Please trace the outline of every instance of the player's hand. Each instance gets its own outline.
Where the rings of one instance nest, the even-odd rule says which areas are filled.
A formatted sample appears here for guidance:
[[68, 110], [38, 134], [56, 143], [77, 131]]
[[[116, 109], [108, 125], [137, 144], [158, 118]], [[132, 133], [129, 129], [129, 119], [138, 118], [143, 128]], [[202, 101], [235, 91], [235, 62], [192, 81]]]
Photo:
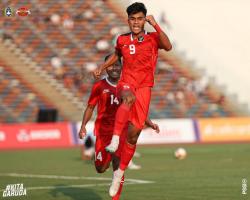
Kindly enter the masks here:
[[155, 130], [156, 133], [159, 133], [160, 131], [158, 124], [154, 124], [154, 122], [151, 126], [152, 129]]
[[97, 68], [97, 69], [93, 71], [93, 75], [95, 79], [100, 79], [102, 72], [102, 68], [101, 67]]
[[79, 138], [82, 139], [86, 136], [86, 130], [85, 126], [81, 128], [78, 134]]
[[147, 17], [146, 15], [146, 20], [151, 26], [155, 26], [157, 23], [154, 18], [153, 15], [148, 15]]

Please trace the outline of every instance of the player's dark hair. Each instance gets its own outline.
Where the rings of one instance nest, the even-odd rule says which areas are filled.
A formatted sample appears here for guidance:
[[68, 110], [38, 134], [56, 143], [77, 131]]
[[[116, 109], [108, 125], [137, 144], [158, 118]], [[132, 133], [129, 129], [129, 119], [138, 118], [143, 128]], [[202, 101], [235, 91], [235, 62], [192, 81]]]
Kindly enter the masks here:
[[141, 12], [146, 16], [147, 14], [147, 10], [144, 4], [139, 2], [136, 2], [132, 4], [129, 6], [128, 6], [126, 11], [129, 17], [131, 14], [135, 14]]
[[[108, 59], [111, 55], [112, 54], [107, 54], [109, 55], [105, 56], [104, 60], [107, 61], [105, 60], [109, 60]], [[118, 61], [121, 66], [121, 58], [119, 57]]]

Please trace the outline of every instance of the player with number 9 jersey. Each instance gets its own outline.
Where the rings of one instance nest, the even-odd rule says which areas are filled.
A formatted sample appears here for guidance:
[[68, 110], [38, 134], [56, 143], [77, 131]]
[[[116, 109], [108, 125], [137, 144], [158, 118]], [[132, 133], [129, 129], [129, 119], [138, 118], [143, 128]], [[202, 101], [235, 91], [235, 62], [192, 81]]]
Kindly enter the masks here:
[[141, 35], [138, 39], [134, 39], [132, 33], [123, 34], [118, 37], [117, 41], [116, 50], [119, 54], [123, 56], [123, 71], [120, 80], [120, 82], [126, 83], [130, 83], [131, 86], [135, 88], [150, 87], [154, 86], [154, 74], [158, 55], [159, 43], [159, 34], [156, 32], [148, 33], [146, 30], [143, 35]]
[[[99, 68], [94, 71], [95, 78], [98, 78], [104, 70], [115, 62], [121, 57], [123, 58], [123, 68], [121, 77], [117, 87], [117, 96], [123, 100], [117, 111], [116, 116], [112, 139], [110, 144], [105, 149], [109, 152], [114, 153], [117, 151], [121, 134], [124, 127], [129, 121], [127, 140], [123, 149], [119, 168], [113, 175], [112, 183], [109, 192], [111, 198], [117, 194], [122, 178], [127, 167], [134, 154], [139, 136], [147, 118], [148, 114], [151, 96], [151, 89], [154, 84], [154, 75], [158, 54], [158, 49], [163, 49], [167, 51], [171, 50], [172, 46], [168, 37], [158, 24], [152, 15], [147, 15], [147, 10], [144, 4], [139, 2], [136, 2], [127, 7], [128, 20], [128, 24], [131, 32], [118, 37], [115, 51], [108, 60], [103, 63]], [[144, 28], [147, 21], [157, 32], [147, 33]]]

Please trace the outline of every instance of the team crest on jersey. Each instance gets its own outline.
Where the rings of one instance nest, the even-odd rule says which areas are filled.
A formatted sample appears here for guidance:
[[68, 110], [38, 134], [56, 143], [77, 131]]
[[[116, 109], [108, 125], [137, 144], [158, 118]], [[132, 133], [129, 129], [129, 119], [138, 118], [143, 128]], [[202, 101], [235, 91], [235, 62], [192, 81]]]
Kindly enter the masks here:
[[104, 88], [103, 93], [109, 93], [111, 91], [109, 89], [105, 89]]
[[144, 41], [144, 37], [142, 36], [141, 35], [138, 39], [138, 42], [143, 42]]

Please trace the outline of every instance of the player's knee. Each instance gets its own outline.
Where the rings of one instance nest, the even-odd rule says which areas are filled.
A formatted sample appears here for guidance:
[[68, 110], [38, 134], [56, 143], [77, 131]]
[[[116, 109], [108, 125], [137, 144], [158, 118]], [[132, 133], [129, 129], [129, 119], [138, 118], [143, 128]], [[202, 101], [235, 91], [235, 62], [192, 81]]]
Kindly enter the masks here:
[[100, 174], [105, 172], [107, 170], [102, 168], [98, 168], [96, 169], [97, 173], [101, 173]]
[[136, 99], [137, 98], [133, 95], [131, 95], [131, 103], [134, 103]]
[[136, 97], [135, 99], [135, 96], [132, 94], [129, 95], [124, 98], [123, 104], [124, 103], [128, 105], [128, 106], [132, 106], [132, 105], [135, 101]]
[[97, 173], [104, 173], [106, 171], [107, 167], [105, 166], [96, 166], [96, 169]]
[[138, 139], [138, 135], [134, 135], [132, 136], [128, 136], [127, 140], [129, 144], [135, 145], [136, 144]]

